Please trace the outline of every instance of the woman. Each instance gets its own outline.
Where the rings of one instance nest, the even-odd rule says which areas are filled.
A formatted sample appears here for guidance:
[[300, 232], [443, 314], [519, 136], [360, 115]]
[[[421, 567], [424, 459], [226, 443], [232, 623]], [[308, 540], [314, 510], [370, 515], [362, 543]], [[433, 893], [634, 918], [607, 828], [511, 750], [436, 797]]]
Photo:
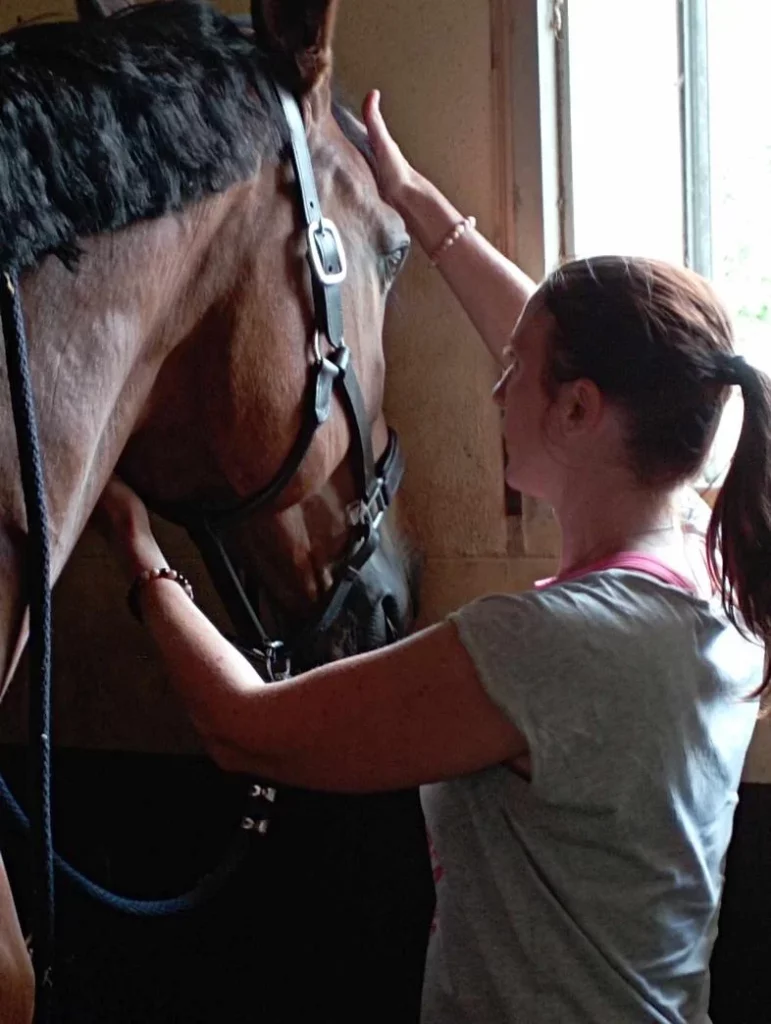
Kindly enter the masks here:
[[[287, 682], [266, 686], [172, 580], [150, 572], [165, 565], [140, 502], [117, 481], [106, 492], [102, 510], [134, 585], [142, 616], [205, 742], [221, 766], [296, 785], [347, 791], [372, 791], [423, 784], [426, 817], [442, 868], [424, 990], [424, 1022], [624, 1023], [706, 1021], [709, 964], [739, 777], [764, 684], [762, 647], [743, 634], [771, 635], [771, 389], [768, 380], [733, 354], [730, 323], [707, 284], [693, 274], [651, 261], [608, 257], [568, 264], [535, 289], [531, 281], [480, 237], [444, 197], [408, 165], [386, 130], [373, 93], [364, 112], [380, 170], [382, 191], [434, 259], [504, 370], [494, 395], [502, 409], [509, 485], [552, 503], [563, 533], [560, 576], [529, 593], [484, 598], [396, 646], [321, 668]], [[675, 514], [677, 492], [702, 465], [731, 385], [742, 388], [746, 412], [739, 445], [708, 530], [705, 562], [687, 545]], [[705, 564], [718, 585], [713, 597]]]

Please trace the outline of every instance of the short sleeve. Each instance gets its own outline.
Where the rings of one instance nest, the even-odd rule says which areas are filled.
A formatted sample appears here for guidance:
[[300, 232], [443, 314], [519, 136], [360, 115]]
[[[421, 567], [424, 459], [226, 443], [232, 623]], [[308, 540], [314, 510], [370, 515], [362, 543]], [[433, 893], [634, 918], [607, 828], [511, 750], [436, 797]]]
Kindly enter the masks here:
[[[493, 595], [468, 604], [450, 617], [473, 661], [485, 691], [527, 738], [531, 758], [533, 787], [544, 797], [564, 803], [601, 803], [609, 788], [609, 773], [633, 770], [638, 777], [642, 762], [655, 756], [662, 715], [679, 714], [682, 702], [694, 699], [682, 675], [694, 675], [693, 646], [683, 644], [683, 620], [654, 597], [651, 602], [613, 581], [597, 582], [596, 578], [514, 595]], [[683, 647], [690, 651], [690, 666], [683, 659]]]

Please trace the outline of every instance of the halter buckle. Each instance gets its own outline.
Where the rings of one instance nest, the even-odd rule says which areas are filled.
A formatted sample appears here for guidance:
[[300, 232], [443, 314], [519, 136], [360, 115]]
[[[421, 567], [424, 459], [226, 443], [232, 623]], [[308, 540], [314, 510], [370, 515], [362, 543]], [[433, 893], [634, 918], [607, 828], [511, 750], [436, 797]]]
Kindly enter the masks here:
[[250, 816], [244, 816], [241, 821], [241, 828], [245, 831], [255, 831], [260, 835], [266, 835], [269, 829], [270, 823], [270, 819], [255, 819]]
[[[324, 286], [333, 286], [341, 284], [347, 276], [347, 262], [343, 242], [338, 229], [333, 221], [323, 216], [310, 224], [307, 230], [308, 248], [309, 258], [313, 272], [320, 284]], [[328, 235], [332, 241], [328, 251], [324, 245]], [[335, 261], [338, 266], [334, 266]]]
[[263, 652], [267, 674], [271, 682], [283, 681], [291, 677], [291, 658], [283, 642], [279, 640], [268, 642]]
[[[347, 519], [350, 526], [361, 528], [364, 538], [378, 530], [387, 508], [381, 501], [375, 501], [381, 493], [381, 488], [377, 487], [376, 493], [367, 500], [362, 500], [351, 503], [346, 509]], [[372, 505], [376, 503], [376, 510], [373, 514]]]
[[372, 530], [378, 529], [388, 509], [391, 499], [385, 482], [382, 478], [378, 478], [372, 493], [365, 498], [350, 504], [346, 510], [348, 524], [353, 527], [357, 526], [368, 527]]
[[383, 478], [378, 478], [377, 485], [373, 492], [367, 499], [367, 506], [375, 529], [379, 526], [387, 511], [391, 503], [391, 497], [386, 482]]

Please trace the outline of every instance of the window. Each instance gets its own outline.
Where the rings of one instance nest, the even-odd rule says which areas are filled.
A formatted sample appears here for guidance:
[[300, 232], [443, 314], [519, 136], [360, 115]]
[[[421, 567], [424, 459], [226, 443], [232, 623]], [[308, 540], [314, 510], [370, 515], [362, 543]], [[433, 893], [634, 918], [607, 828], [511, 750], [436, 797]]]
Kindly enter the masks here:
[[733, 314], [739, 342], [746, 358], [771, 372], [771, 225], [768, 211], [771, 206], [771, 122], [766, 105], [771, 94], [771, 63], [768, 58], [767, 44], [771, 27], [771, 6], [760, 0], [706, 0], [709, 157], [711, 268], [707, 268]]
[[572, 186], [566, 201], [572, 216], [572, 237], [566, 237], [567, 254], [583, 256], [605, 253], [654, 256], [679, 262], [683, 255], [683, 203], [681, 183], [681, 151], [677, 4], [671, 0], [649, 0], [635, 4], [614, 0], [569, 0], [567, 103], [568, 126], [563, 126], [562, 143], [568, 153]]
[[[711, 279], [733, 317], [738, 349], [752, 362], [771, 373], [771, 234], [765, 210], [771, 205], [771, 121], [763, 107], [771, 91], [771, 66], [766, 51], [771, 23], [771, 5], [757, 0], [648, 0], [636, 4], [614, 0], [556, 0], [561, 24], [556, 47], [562, 85], [559, 133], [564, 186], [563, 254], [585, 256], [607, 251], [654, 256], [688, 264]], [[741, 421], [741, 399], [732, 397], [701, 484], [705, 486], [717, 481], [727, 467]]]

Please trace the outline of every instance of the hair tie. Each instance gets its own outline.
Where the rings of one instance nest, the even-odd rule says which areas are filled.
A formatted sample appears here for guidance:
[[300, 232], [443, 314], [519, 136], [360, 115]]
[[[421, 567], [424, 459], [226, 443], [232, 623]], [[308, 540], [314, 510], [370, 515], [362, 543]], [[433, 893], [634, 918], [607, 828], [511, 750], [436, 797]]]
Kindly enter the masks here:
[[752, 367], [743, 356], [734, 354], [720, 354], [717, 359], [716, 375], [719, 382], [729, 385], [737, 385], [743, 389], [749, 380], [748, 375], [755, 373]]

